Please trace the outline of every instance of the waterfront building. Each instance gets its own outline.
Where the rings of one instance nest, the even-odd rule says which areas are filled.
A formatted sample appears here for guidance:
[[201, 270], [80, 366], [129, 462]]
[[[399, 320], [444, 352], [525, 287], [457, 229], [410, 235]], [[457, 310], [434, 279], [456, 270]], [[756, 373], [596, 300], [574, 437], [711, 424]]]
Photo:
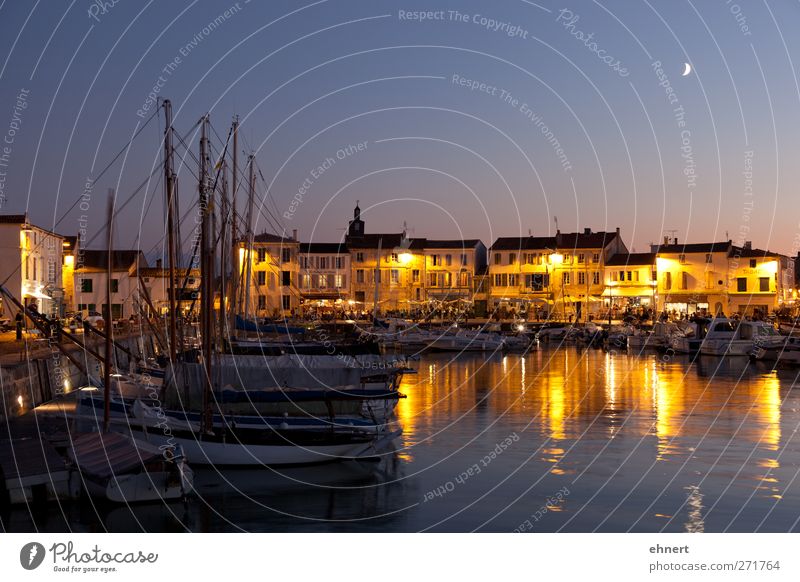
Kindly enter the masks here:
[[730, 258], [734, 247], [731, 241], [700, 243], [679, 244], [677, 239], [665, 239], [661, 245], [652, 245], [651, 250], [657, 253], [656, 266], [658, 281], [657, 289], [658, 301], [658, 310], [670, 313], [690, 315], [695, 312], [720, 313], [730, 314], [728, 302], [728, 272]]
[[[133, 298], [135, 306], [141, 311], [150, 316], [161, 316], [169, 312], [170, 277], [168, 268], [163, 267], [162, 260], [158, 259], [155, 267], [135, 265], [129, 274], [134, 288]], [[186, 313], [190, 311], [198, 312], [200, 305], [200, 270], [196, 268], [177, 268], [175, 277], [176, 301], [176, 308], [179, 313]], [[147, 304], [148, 297], [153, 309]]]
[[[300, 294], [298, 289], [299, 267], [299, 244], [295, 232], [293, 237], [286, 237], [268, 233], [257, 234], [253, 238], [253, 248], [250, 257], [251, 264], [249, 303], [247, 311], [251, 316], [262, 317], [279, 317], [290, 316], [298, 311], [300, 304]], [[239, 260], [243, 285], [246, 281], [247, 275], [246, 266], [248, 258], [246, 241], [240, 243]], [[244, 313], [244, 308], [239, 310]]]
[[764, 316], [774, 311], [793, 308], [796, 300], [794, 261], [787, 256], [765, 250], [752, 248], [752, 244], [748, 241], [741, 247], [733, 247], [729, 261], [728, 303], [730, 312], [748, 316], [757, 315]]
[[651, 248], [658, 253], [657, 260], [659, 309], [688, 315], [704, 310], [712, 315], [716, 313], [765, 316], [782, 308], [793, 309], [796, 296], [794, 285], [794, 262], [789, 257], [769, 251], [753, 248], [749, 241], [738, 247], [730, 240], [722, 242], [678, 244], [677, 239], [665, 239], [664, 243]]
[[312, 309], [320, 313], [331, 313], [335, 310], [342, 310], [347, 311], [349, 307], [351, 274], [350, 257], [349, 251], [344, 243], [299, 243], [299, 292], [304, 313]]
[[452, 306], [463, 308], [474, 307], [474, 290], [473, 283], [476, 273], [484, 272], [486, 265], [486, 247], [479, 239], [453, 240], [441, 240], [423, 239], [424, 272], [415, 276], [422, 278], [425, 291], [425, 299], [430, 305], [439, 307]]
[[[23, 304], [36, 307], [40, 312], [52, 316], [62, 316], [65, 309], [63, 302], [64, 295], [62, 271], [64, 237], [30, 223], [26, 213], [16, 215], [0, 215], [0, 280], [13, 296]], [[16, 315], [16, 308], [4, 301], [2, 317], [11, 318]]]
[[657, 308], [657, 280], [656, 261], [657, 257], [655, 253], [619, 253], [608, 259], [604, 266], [604, 281], [606, 288], [603, 294], [604, 298], [604, 307], [611, 310], [611, 315], [624, 313], [628, 310], [635, 310], [641, 312], [645, 310], [651, 311], [650, 316]]
[[376, 308], [375, 301], [376, 295], [378, 299], [377, 311], [383, 315], [388, 311], [403, 312], [413, 310], [425, 301], [424, 290], [425, 286], [423, 274], [425, 268], [424, 239], [409, 239], [405, 230], [400, 233], [385, 233], [365, 234], [365, 222], [361, 218], [358, 203], [354, 209], [354, 217], [349, 223], [345, 241], [351, 257], [351, 293], [354, 310], [371, 311]]
[[[74, 298], [76, 310], [85, 314], [89, 311], [99, 311], [108, 322], [108, 309], [106, 303], [106, 287], [108, 279], [108, 250], [79, 249], [75, 262], [73, 277], [74, 283]], [[137, 269], [148, 265], [142, 250], [134, 249], [132, 250], [113, 250], [111, 260], [111, 307], [110, 311], [111, 321], [125, 319], [139, 311], [135, 303], [138, 284], [135, 275]]]
[[553, 237], [499, 237], [489, 250], [490, 309], [497, 310], [503, 315], [526, 314], [529, 319], [543, 318], [552, 313], [557, 317], [572, 318], [578, 321], [599, 316], [608, 305], [603, 296], [606, 288], [603, 278], [605, 262], [616, 254], [628, 252], [617, 227], [615, 232], [595, 232], [586, 227], [583, 232], [563, 233], [559, 231]]
[[77, 308], [74, 290], [74, 270], [78, 252], [79, 236], [65, 236], [62, 245], [62, 264], [61, 268], [62, 274], [62, 282], [64, 295], [63, 302], [65, 313], [74, 312]]

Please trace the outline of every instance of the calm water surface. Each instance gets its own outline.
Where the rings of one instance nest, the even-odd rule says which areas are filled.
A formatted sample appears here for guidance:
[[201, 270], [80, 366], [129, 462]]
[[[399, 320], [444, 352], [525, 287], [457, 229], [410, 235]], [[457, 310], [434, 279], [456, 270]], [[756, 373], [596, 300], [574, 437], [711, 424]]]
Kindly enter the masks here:
[[778, 370], [739, 358], [697, 358], [619, 354], [569, 348], [543, 350], [526, 355], [424, 355], [417, 364], [418, 374], [405, 377], [397, 413], [404, 430], [395, 451], [376, 463], [345, 463], [290, 470], [228, 471], [198, 470], [196, 481], [202, 495], [185, 504], [106, 508], [85, 503], [52, 508], [43, 516], [16, 510], [2, 520], [11, 530], [142, 531], [561, 531], [576, 532], [599, 531], [800, 531], [800, 439], [796, 434], [800, 417], [800, 388], [793, 389], [798, 372]]

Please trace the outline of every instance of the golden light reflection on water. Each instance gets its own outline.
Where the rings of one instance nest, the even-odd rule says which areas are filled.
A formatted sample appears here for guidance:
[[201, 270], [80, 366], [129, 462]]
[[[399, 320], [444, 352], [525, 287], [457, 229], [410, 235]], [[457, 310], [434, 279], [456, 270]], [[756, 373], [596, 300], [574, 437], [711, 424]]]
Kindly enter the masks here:
[[[781, 447], [781, 380], [773, 373], [741, 370], [749, 363], [729, 363], [715, 359], [689, 364], [687, 359], [662, 361], [658, 355], [631, 355], [594, 350], [582, 351], [571, 348], [543, 350], [526, 355], [466, 355], [455, 358], [449, 354], [424, 355], [419, 365], [420, 374], [405, 377], [400, 390], [409, 396], [398, 404], [398, 416], [403, 425], [406, 445], [423, 442], [435, 421], [445, 417], [454, 425], [479, 418], [488, 423], [502, 417], [505, 422], [511, 421], [538, 443], [551, 439], [544, 448], [544, 461], [553, 462], [563, 457], [565, 447], [560, 444], [582, 436], [604, 439], [619, 435], [643, 440], [642, 451], [650, 450], [655, 462], [702, 452], [710, 442], [747, 443], [760, 451], [754, 461], [767, 470], [780, 467], [776, 453]], [[447, 430], [435, 438], [448, 439]]]

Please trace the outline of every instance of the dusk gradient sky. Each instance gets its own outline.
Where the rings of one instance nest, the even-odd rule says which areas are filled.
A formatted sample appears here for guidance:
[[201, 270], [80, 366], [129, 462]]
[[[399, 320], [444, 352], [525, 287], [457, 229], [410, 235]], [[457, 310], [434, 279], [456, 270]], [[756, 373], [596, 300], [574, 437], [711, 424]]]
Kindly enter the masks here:
[[[150, 123], [93, 189], [88, 211], [67, 210], [153, 111], [141, 113], [154, 86], [173, 103], [176, 129], [183, 135], [208, 111], [216, 133], [212, 141], [218, 152], [234, 114], [241, 116], [241, 151], [254, 151], [260, 171], [259, 192], [264, 204], [256, 230], [299, 229], [301, 241], [339, 241], [358, 199], [368, 232], [398, 232], [406, 221], [411, 236], [434, 238], [481, 238], [488, 245], [498, 236], [553, 234], [556, 216], [561, 230], [621, 228], [627, 246], [640, 252], [673, 229], [680, 241], [752, 240], [754, 246], [796, 255], [800, 238], [800, 74], [800, 2], [784, 0], [765, 2], [608, 1], [530, 2], [323, 0], [316, 2], [172, 2], [0, 1], [0, 133], [13, 139], [6, 150], [3, 212], [27, 212], [37, 225], [75, 235], [81, 214], [87, 214], [89, 237], [102, 227], [107, 188], [115, 187], [121, 204], [160, 163], [163, 116]], [[116, 245], [154, 251], [163, 233], [163, 200], [159, 174], [119, 215]], [[196, 198], [195, 163], [188, 158], [180, 174], [180, 198], [185, 211]], [[433, 19], [418, 22], [408, 13], [433, 10]], [[190, 133], [186, 143], [196, 154], [198, 135]], [[477, 81], [474, 91], [459, 80]], [[694, 70], [682, 77], [685, 62]]]

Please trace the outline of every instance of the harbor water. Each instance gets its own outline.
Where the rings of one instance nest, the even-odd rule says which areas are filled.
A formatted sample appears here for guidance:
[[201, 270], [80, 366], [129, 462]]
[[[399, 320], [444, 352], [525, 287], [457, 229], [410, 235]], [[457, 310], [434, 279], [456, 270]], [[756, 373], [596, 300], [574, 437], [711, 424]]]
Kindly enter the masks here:
[[49, 506], [45, 512], [16, 508], [1, 521], [9, 531], [198, 531], [329, 532], [334, 531], [641, 532], [800, 531], [800, 391], [795, 370], [773, 370], [771, 365], [739, 358], [672, 356], [547, 346], [528, 354], [425, 354], [415, 364], [418, 374], [404, 376], [397, 418], [404, 431], [393, 450], [374, 462], [348, 462], [288, 469], [232, 470], [196, 469], [198, 495], [184, 502], [130, 506], [106, 506], [85, 502]]

